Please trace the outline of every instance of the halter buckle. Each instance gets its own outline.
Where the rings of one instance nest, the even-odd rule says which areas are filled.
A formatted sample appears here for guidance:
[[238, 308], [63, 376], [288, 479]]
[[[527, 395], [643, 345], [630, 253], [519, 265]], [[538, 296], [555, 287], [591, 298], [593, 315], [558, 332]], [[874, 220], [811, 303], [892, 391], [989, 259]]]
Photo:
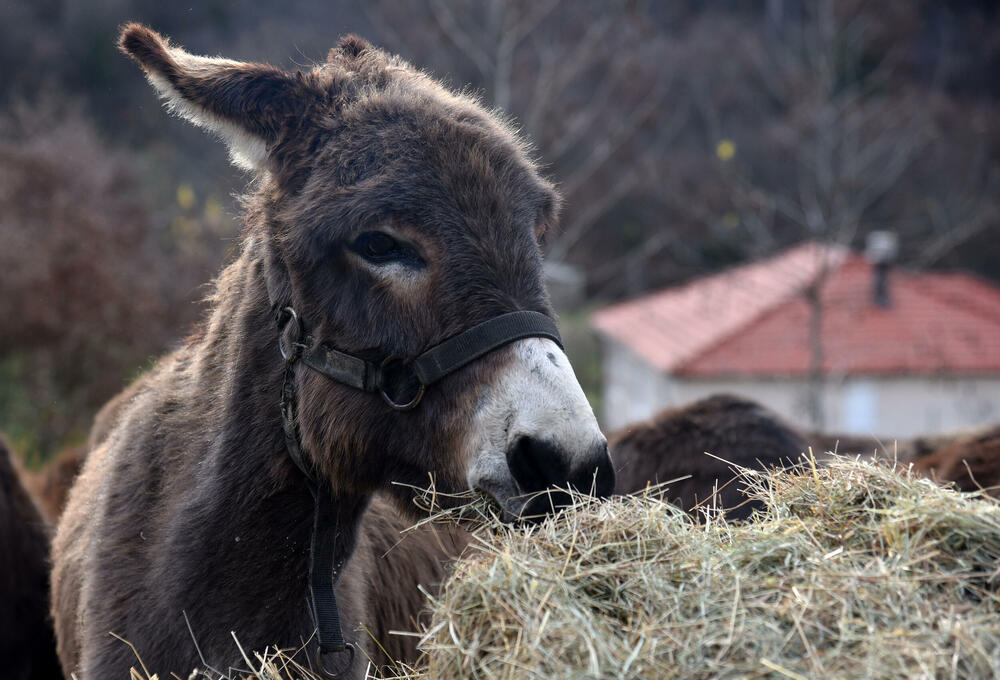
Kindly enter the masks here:
[[[302, 327], [301, 322], [296, 312], [291, 306], [286, 306], [278, 313], [279, 339], [278, 337], [279, 350], [283, 359], [289, 362], [293, 362], [297, 360], [303, 348], [299, 343], [302, 333]], [[294, 334], [288, 339], [287, 347], [285, 340], [286, 332], [289, 327], [294, 327]], [[287, 348], [288, 347], [292, 348], [290, 352]]]
[[[345, 677], [350, 670], [353, 664], [355, 655], [355, 646], [351, 643], [347, 641], [342, 648], [329, 650], [325, 651], [317, 647], [315, 659], [317, 667], [322, 675], [331, 680], [339, 680]], [[331, 665], [331, 657], [341, 658], [345, 654], [347, 654], [346, 660], [334, 661]]]

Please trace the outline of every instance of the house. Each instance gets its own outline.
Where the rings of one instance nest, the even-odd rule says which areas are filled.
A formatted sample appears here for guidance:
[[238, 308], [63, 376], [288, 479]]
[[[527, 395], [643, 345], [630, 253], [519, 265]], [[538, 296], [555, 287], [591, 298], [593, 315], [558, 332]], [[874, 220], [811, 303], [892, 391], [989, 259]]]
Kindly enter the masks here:
[[612, 429], [649, 416], [664, 407], [683, 404], [719, 391], [754, 398], [802, 427], [892, 438], [969, 428], [1000, 421], [1000, 289], [965, 273], [909, 272], [889, 266], [884, 258], [877, 264], [842, 247], [807, 243], [770, 259], [742, 266], [597, 311], [590, 319], [604, 345], [603, 425]]

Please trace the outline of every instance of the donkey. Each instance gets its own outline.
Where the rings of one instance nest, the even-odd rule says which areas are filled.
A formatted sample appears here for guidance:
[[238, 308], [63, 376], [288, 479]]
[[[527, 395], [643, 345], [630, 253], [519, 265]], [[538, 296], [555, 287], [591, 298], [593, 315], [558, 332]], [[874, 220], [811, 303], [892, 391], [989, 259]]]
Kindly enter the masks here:
[[22, 481], [37, 505], [47, 523], [54, 526], [57, 522], [67, 501], [69, 491], [82, 465], [86, 455], [86, 447], [82, 445], [70, 445], [61, 450], [53, 461], [40, 471], [31, 471], [23, 474]]
[[646, 486], [678, 480], [665, 488], [666, 496], [691, 513], [703, 505], [713, 505], [725, 510], [727, 519], [746, 519], [760, 503], [750, 501], [730, 464], [758, 470], [793, 465], [806, 449], [806, 441], [776, 414], [755, 402], [727, 394], [718, 394], [678, 408], [663, 410], [648, 421], [627, 426], [609, 436], [616, 463], [616, 493], [623, 494], [641, 492]]
[[956, 489], [965, 492], [984, 490], [991, 496], [1000, 498], [1000, 424], [977, 432], [956, 438], [934, 452], [919, 459], [912, 466], [916, 472], [940, 482], [952, 482]]
[[607, 444], [559, 343], [542, 277], [539, 238], [555, 221], [560, 200], [509, 126], [468, 97], [450, 92], [405, 62], [351, 36], [342, 39], [323, 64], [306, 73], [191, 55], [144, 26], [126, 25], [119, 41], [174, 112], [224, 138], [233, 160], [258, 176], [247, 206], [241, 252], [217, 279], [207, 319], [184, 346], [160, 360], [122, 410], [111, 431], [89, 454], [60, 521], [53, 548], [53, 612], [62, 667], [82, 680], [115, 676], [135, 663], [130, 648], [108, 635], [111, 630], [139, 649], [146, 667], [162, 676], [208, 665], [221, 670], [241, 663], [231, 630], [245, 649], [318, 647], [317, 665], [328, 677], [363, 678], [364, 664], [351, 657], [373, 654], [368, 634], [359, 630], [392, 593], [372, 591], [372, 539], [386, 507], [372, 498], [380, 491], [402, 512], [415, 516], [408, 486], [433, 486], [444, 494], [474, 489], [491, 496], [509, 522], [539, 513], [563, 500], [539, 494], [552, 486], [572, 486], [602, 497], [613, 492], [614, 475]]
[[12, 680], [50, 680], [61, 677], [47, 604], [49, 593], [49, 528], [22, 483], [14, 452], [0, 435], [0, 549], [0, 645], [0, 661], [3, 677]]

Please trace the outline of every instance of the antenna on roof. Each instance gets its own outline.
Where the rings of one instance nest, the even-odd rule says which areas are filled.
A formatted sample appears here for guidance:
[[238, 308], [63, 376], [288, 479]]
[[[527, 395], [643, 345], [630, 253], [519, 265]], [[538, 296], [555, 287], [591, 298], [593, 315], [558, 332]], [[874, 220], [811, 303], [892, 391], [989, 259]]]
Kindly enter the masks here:
[[873, 301], [877, 306], [886, 308], [891, 306], [888, 277], [890, 268], [898, 253], [898, 239], [895, 233], [887, 231], [871, 231], [867, 237], [865, 255], [866, 259], [872, 264], [874, 272], [873, 285]]

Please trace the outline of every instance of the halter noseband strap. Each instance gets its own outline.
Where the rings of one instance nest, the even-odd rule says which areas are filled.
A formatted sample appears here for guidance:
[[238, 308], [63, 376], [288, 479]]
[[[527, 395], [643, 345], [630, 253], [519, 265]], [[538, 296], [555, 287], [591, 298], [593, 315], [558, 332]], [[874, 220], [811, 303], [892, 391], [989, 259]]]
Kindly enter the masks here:
[[[292, 308], [287, 307], [282, 310], [279, 322], [282, 334], [282, 353], [288, 360], [290, 348], [299, 349], [304, 364], [336, 381], [364, 391], [379, 392], [388, 405], [398, 410], [410, 410], [418, 405], [427, 387], [490, 352], [514, 341], [529, 337], [544, 337], [552, 340], [562, 347], [561, 337], [553, 320], [544, 314], [531, 311], [518, 311], [500, 315], [470, 328], [430, 348], [411, 361], [390, 357], [379, 364], [339, 351], [323, 343], [312, 349], [312, 339], [307, 337], [300, 345], [299, 339], [302, 333], [301, 323]], [[287, 345], [285, 335], [290, 329], [294, 334]]]
[[[430, 348], [411, 361], [389, 357], [379, 365], [321, 344], [314, 349], [312, 339], [303, 335], [302, 323], [293, 308], [285, 307], [278, 313], [279, 347], [285, 360], [285, 368], [280, 407], [286, 447], [291, 458], [303, 473], [314, 499], [314, 519], [311, 539], [309, 575], [312, 613], [317, 626], [318, 647], [316, 657], [318, 670], [329, 679], [343, 678], [353, 664], [356, 647], [344, 640], [334, 591], [342, 564], [336, 563], [335, 542], [338, 536], [338, 527], [328, 486], [317, 479], [312, 465], [302, 450], [297, 426], [294, 366], [298, 361], [336, 381], [361, 390], [380, 393], [388, 405], [397, 410], [410, 410], [418, 405], [427, 387], [492, 351], [517, 340], [529, 337], [545, 337], [563, 347], [556, 324], [547, 315], [530, 311], [520, 311], [500, 315], [470, 328]], [[353, 533], [346, 539], [353, 546]]]

